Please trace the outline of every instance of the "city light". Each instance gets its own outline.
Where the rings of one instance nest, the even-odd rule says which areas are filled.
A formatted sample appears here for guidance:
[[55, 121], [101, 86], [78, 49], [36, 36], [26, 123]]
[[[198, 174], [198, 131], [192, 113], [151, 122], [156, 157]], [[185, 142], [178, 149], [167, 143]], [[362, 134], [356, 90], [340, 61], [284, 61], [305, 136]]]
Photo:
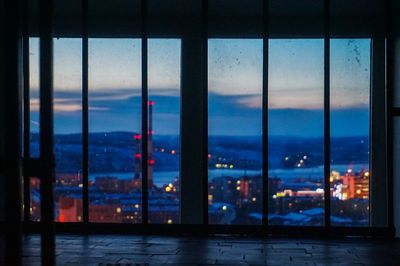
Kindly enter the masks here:
[[[93, 174], [89, 180], [90, 197], [94, 199], [89, 203], [90, 213], [90, 221], [141, 223], [142, 214], [138, 202], [142, 201], [141, 142], [141, 135], [131, 133], [127, 136], [131, 150], [124, 151], [119, 158], [134, 157], [134, 161], [130, 166], [111, 157], [115, 151], [123, 148], [120, 133], [108, 133], [108, 139], [101, 138], [95, 141], [100, 146], [93, 149], [93, 161], [91, 165], [95, 164], [106, 169]], [[210, 223], [224, 222], [233, 224], [239, 221], [258, 223], [258, 214], [262, 213], [263, 199], [263, 177], [259, 155], [250, 151], [245, 160], [238, 156], [245, 153], [240, 147], [248, 148], [245, 144], [235, 147], [229, 140], [207, 155], [209, 160], [208, 203]], [[317, 225], [324, 207], [324, 181], [320, 158], [313, 153], [304, 154], [304, 149], [293, 151], [283, 145], [283, 150], [273, 161], [280, 167], [269, 165], [271, 172], [268, 172], [269, 192], [269, 215], [279, 224], [287, 223], [291, 224], [302, 223], [311, 219]], [[174, 164], [179, 167], [179, 157], [167, 156], [178, 154], [179, 144], [168, 140], [152, 144], [154, 140], [149, 139], [153, 151], [149, 153], [148, 165], [149, 167], [148, 180], [160, 178], [156, 175], [163, 171], [171, 175], [161, 181], [149, 182], [149, 222], [154, 223], [164, 223], [171, 224], [179, 220], [179, 176], [179, 172], [168, 173]], [[329, 177], [332, 206], [337, 206], [337, 210], [331, 212], [339, 222], [346, 223], [350, 218], [354, 220], [367, 217], [358, 224], [366, 223], [368, 216], [369, 176], [368, 165], [346, 163], [342, 165], [332, 164], [332, 171]], [[57, 177], [57, 189], [58, 197], [57, 222], [82, 221], [82, 172], [71, 174], [59, 173]], [[31, 214], [40, 218], [40, 204], [32, 199]], [[115, 168], [115, 173], [108, 173], [107, 169]], [[108, 141], [113, 139], [117, 143], [111, 145]], [[212, 173], [214, 167], [221, 170]], [[321, 170], [321, 176], [313, 173]], [[121, 168], [124, 175], [119, 175]], [[230, 149], [224, 150], [224, 145]], [[131, 139], [134, 135], [135, 142]]]
[[352, 169], [350, 167], [347, 171], [347, 173], [352, 173]]

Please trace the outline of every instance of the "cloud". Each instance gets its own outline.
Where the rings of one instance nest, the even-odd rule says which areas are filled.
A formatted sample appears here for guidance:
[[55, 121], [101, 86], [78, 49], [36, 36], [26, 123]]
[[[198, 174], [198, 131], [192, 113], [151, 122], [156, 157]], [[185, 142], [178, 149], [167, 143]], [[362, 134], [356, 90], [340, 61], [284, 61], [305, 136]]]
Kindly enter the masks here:
[[[262, 100], [261, 95], [252, 94], [244, 95], [222, 95], [210, 92], [208, 96], [209, 121], [210, 133], [220, 135], [260, 135], [262, 130], [262, 112], [261, 108]], [[141, 116], [141, 95], [137, 89], [128, 92], [124, 89], [106, 90], [90, 92], [89, 104], [90, 116], [90, 127], [92, 131], [130, 131], [140, 128]], [[307, 108], [293, 105], [293, 108], [281, 108], [274, 106], [268, 110], [269, 122], [269, 135], [320, 136], [323, 131], [323, 108]], [[155, 102], [153, 112], [155, 120], [153, 125], [157, 133], [162, 134], [177, 132], [179, 127], [181, 99], [178, 90], [174, 89], [167, 90], [161, 89], [152, 89], [149, 93], [149, 99]], [[340, 106], [331, 109], [331, 136], [344, 136], [354, 134], [368, 134], [369, 126], [369, 110], [367, 106]], [[72, 121], [80, 126], [82, 105], [81, 92], [77, 91], [64, 91], [55, 93], [54, 107], [57, 115], [57, 132], [75, 132], [77, 127], [71, 129]], [[31, 107], [35, 116], [39, 110], [39, 99], [35, 98], [31, 100]]]
[[255, 95], [253, 96], [244, 96], [238, 99], [237, 102], [239, 104], [245, 107], [255, 109], [261, 109], [262, 107], [262, 96], [260, 95]]
[[74, 112], [81, 111], [83, 106], [75, 104], [71, 104], [57, 103], [55, 101], [54, 106], [54, 111], [57, 112]]
[[32, 125], [39, 126], [40, 126], [40, 123], [38, 121], [32, 120], [30, 121]]

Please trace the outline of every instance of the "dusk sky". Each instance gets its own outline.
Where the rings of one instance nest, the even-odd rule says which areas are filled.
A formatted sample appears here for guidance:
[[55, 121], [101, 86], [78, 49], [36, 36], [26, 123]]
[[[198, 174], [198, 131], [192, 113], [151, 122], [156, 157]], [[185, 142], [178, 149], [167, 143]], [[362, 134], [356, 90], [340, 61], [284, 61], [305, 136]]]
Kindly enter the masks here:
[[[269, 135], [275, 135], [306, 137], [323, 136], [323, 39], [289, 39], [287, 40], [270, 40], [269, 63], [269, 114], [270, 122]], [[262, 47], [262, 39], [211, 39], [209, 43], [209, 126], [211, 135], [261, 135]], [[111, 131], [138, 131], [140, 127], [141, 48], [139, 39], [90, 39], [89, 44], [89, 84], [90, 132]], [[367, 135], [369, 128], [369, 116], [368, 112], [370, 77], [370, 40], [337, 40], [331, 42], [331, 80], [332, 136]], [[155, 101], [154, 112], [154, 129], [157, 134], [175, 134], [179, 133], [180, 45], [180, 39], [149, 39], [149, 98]], [[55, 95], [55, 133], [81, 132], [81, 41], [77, 39], [55, 39], [54, 75]], [[38, 101], [36, 97], [38, 84], [38, 40], [31, 41], [31, 51], [32, 129], [37, 128]]]

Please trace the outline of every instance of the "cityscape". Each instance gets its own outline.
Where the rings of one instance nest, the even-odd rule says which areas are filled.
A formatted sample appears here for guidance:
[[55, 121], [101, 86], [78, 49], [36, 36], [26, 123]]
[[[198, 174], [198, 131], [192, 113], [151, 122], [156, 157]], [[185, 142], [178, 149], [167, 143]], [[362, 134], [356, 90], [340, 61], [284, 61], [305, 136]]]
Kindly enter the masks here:
[[[116, 132], [91, 134], [90, 158], [95, 157], [97, 162], [90, 166], [89, 185], [89, 217], [91, 222], [116, 223], [141, 223], [141, 196], [140, 145], [140, 134]], [[261, 224], [262, 214], [262, 179], [261, 170], [257, 167], [261, 162], [261, 156], [248, 157], [246, 163], [229, 151], [225, 147], [248, 147], [259, 150], [261, 143], [253, 143], [257, 138], [214, 137], [219, 144], [209, 151], [209, 191], [208, 200], [210, 224]], [[271, 164], [268, 181], [269, 189], [268, 197], [269, 225], [296, 225], [321, 226], [324, 222], [324, 206], [323, 171], [322, 158], [314, 158], [311, 151], [304, 153], [298, 153], [297, 149], [285, 149], [285, 155], [281, 157], [280, 165]], [[366, 138], [343, 138], [334, 140], [333, 155], [338, 149], [343, 152], [356, 154], [352, 162], [347, 164], [338, 157], [332, 156], [331, 188], [332, 211], [331, 222], [337, 226], [369, 226], [369, 194], [368, 143]], [[149, 154], [149, 223], [166, 224], [179, 223], [179, 163], [180, 159], [178, 136], [158, 137], [152, 141], [150, 136], [149, 147], [154, 146]], [[82, 173], [75, 161], [65, 160], [57, 167], [56, 190], [56, 219], [60, 222], [78, 222], [82, 220]], [[60, 157], [69, 158], [68, 152], [74, 152], [71, 143], [76, 143], [75, 153], [80, 154], [79, 135], [56, 136], [57, 142], [56, 155]], [[40, 202], [39, 183], [36, 178], [31, 178], [32, 202], [31, 210], [32, 220], [40, 220]], [[320, 142], [320, 139], [311, 139], [303, 143], [305, 150], [314, 142]], [[121, 148], [120, 154], [116, 156], [112, 152]], [[275, 149], [272, 138], [270, 145], [271, 149]], [[102, 172], [110, 168], [114, 173]], [[75, 173], [69, 169], [78, 169]], [[125, 156], [130, 152], [133, 156]]]
[[[209, 39], [208, 82], [208, 215], [210, 224], [262, 224], [263, 176], [268, 178], [268, 220], [270, 225], [307, 226], [322, 226], [324, 222], [324, 122], [323, 39], [271, 39], [269, 44], [268, 139], [268, 151], [262, 151], [262, 120], [263, 46], [262, 39]], [[96, 223], [142, 223], [142, 147], [141, 122], [140, 39], [103, 39], [91, 38], [89, 44], [89, 221]], [[370, 69], [370, 39], [331, 39], [331, 90], [330, 107], [331, 139], [330, 170], [331, 223], [335, 226], [369, 226], [369, 190], [370, 170], [369, 155]], [[180, 102], [180, 39], [150, 39], [149, 44], [149, 100], [148, 165], [149, 223], [162, 224], [180, 224]], [[82, 222], [82, 142], [81, 46], [80, 39], [55, 39], [55, 98], [56, 220], [60, 222]], [[38, 135], [39, 116], [38, 83], [38, 39], [32, 41], [31, 52], [31, 92], [31, 156], [40, 154]], [[40, 202], [39, 179], [31, 178], [31, 220], [40, 220]], [[268, 174], [262, 173], [262, 154], [268, 155]]]

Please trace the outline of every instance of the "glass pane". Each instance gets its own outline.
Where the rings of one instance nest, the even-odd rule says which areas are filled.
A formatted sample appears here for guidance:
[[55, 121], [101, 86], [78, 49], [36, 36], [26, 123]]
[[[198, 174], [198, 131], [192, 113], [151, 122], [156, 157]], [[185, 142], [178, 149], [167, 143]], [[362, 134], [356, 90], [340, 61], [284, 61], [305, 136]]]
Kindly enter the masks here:
[[209, 224], [260, 224], [262, 219], [262, 96], [262, 61], [263, 47], [261, 39], [209, 39], [208, 68], [208, 78], [209, 134], [208, 188], [209, 192], [208, 202]]
[[269, 43], [269, 107], [268, 111], [269, 121], [268, 129], [269, 139], [268, 161], [269, 170], [268, 174], [269, 190], [269, 225], [319, 226], [324, 224], [324, 205], [323, 200], [324, 188], [324, 121], [323, 117], [324, 89], [324, 55], [324, 44], [322, 39], [271, 39]]
[[140, 158], [141, 148], [141, 44], [140, 39], [89, 39], [89, 46], [89, 171], [89, 218], [91, 222], [117, 222], [136, 223], [141, 221], [141, 162]]
[[148, 73], [149, 101], [148, 105], [149, 109], [149, 141], [148, 145], [149, 153], [148, 169], [149, 193], [149, 223], [165, 223], [170, 224], [179, 222], [180, 149], [180, 51], [181, 43], [179, 39], [149, 39], [148, 48]]
[[370, 39], [333, 39], [331, 43], [331, 174], [330, 178], [331, 184], [331, 208], [332, 212], [331, 223], [336, 226], [369, 226], [369, 193], [370, 163], [369, 159], [370, 127], [370, 77], [371, 73], [370, 64]]
[[31, 203], [30, 210], [30, 220], [33, 221], [40, 221], [41, 217], [41, 213], [40, 208], [41, 202], [40, 183], [40, 179], [36, 177], [29, 178], [30, 182], [30, 205]]
[[55, 220], [61, 222], [77, 222], [82, 221], [82, 40], [77, 38], [62, 38], [60, 39], [54, 39], [54, 130], [55, 134], [56, 180], [55, 195], [56, 206]]
[[40, 105], [39, 98], [39, 38], [33, 37], [29, 39], [29, 60], [30, 98], [30, 157], [40, 157], [39, 132], [40, 128], [39, 109]]

